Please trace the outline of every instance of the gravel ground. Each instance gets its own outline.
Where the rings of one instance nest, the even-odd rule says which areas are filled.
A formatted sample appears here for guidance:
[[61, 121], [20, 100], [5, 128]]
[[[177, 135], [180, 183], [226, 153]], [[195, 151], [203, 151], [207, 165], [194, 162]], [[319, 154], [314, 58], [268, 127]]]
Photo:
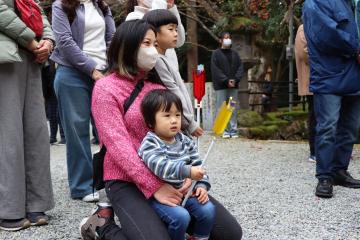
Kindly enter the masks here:
[[[214, 146], [206, 165], [207, 171], [211, 178], [213, 187], [210, 193], [220, 200], [236, 217], [242, 226], [245, 240], [287, 240], [294, 239], [329, 240], [360, 239], [360, 225], [359, 190], [349, 189], [338, 187], [334, 187], [334, 198], [325, 200], [314, 197], [314, 190], [316, 183], [314, 176], [315, 165], [307, 161], [308, 144], [273, 141], [253, 141], [241, 139], [219, 139]], [[67, 184], [67, 178], [64, 146], [52, 146], [52, 174], [56, 205], [55, 209], [47, 213], [52, 217], [49, 226], [39, 227], [34, 227], [15, 233], [0, 231], [0, 239], [43, 240], [66, 239], [66, 240], [79, 239], [78, 226], [81, 219], [89, 214], [94, 205], [70, 199]], [[360, 177], [360, 157], [359, 148], [354, 149], [354, 159], [350, 165], [350, 171], [356, 177]], [[201, 140], [201, 145], [205, 147], [200, 151], [203, 155], [212, 137], [208, 135]]]

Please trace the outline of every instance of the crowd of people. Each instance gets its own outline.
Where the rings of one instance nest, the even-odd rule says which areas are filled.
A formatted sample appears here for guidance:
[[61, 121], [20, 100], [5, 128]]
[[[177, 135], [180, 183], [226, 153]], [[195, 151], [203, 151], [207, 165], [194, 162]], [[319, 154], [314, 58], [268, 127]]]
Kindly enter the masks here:
[[[51, 26], [38, 0], [28, 0], [25, 7], [16, 0], [0, 0], [0, 19], [8, 19], [0, 22], [0, 123], [0, 229], [12, 231], [48, 224], [50, 219], [46, 214], [54, 205], [50, 168], [50, 143], [55, 143], [59, 123], [62, 143], [66, 143], [66, 158], [70, 198], [87, 202], [99, 202], [99, 194], [92, 189], [93, 171], [89, 124], [96, 126], [93, 133], [106, 148], [103, 169], [107, 203], [99, 203], [91, 216], [79, 221], [82, 238], [86, 240], [100, 239], [135, 240], [145, 239], [168, 240], [238, 240], [242, 238], [242, 227], [224, 206], [208, 193], [211, 184], [203, 168], [193, 137], [203, 136], [203, 130], [195, 120], [191, 99], [180, 74], [175, 49], [185, 43], [185, 31], [174, 0], [128, 0], [129, 10], [126, 20], [116, 29], [111, 11], [105, 0], [55, 0], [52, 5]], [[307, 0], [303, 9], [303, 25], [299, 28], [296, 40], [296, 58], [299, 80], [304, 85], [300, 94], [309, 97], [310, 147], [310, 158], [316, 162], [316, 175], [318, 182], [315, 192], [316, 196], [329, 198], [333, 196], [333, 185], [360, 189], [360, 181], [353, 178], [347, 170], [360, 124], [360, 59], [359, 28], [355, 19], [358, 13], [357, 2], [342, 0], [336, 2]], [[237, 52], [232, 49], [231, 33], [225, 32], [219, 36], [220, 47], [212, 53], [211, 68], [217, 108], [229, 98], [238, 101], [238, 85], [244, 73], [242, 62]], [[238, 138], [236, 111], [223, 134], [223, 138]], [[44, 98], [49, 106], [50, 138], [47, 127]], [[35, 19], [42, 19], [41, 23], [25, 17], [31, 11]], [[188, 191], [192, 191], [188, 200], [181, 204]], [[114, 220], [115, 214], [121, 222], [121, 228]]]
[[[66, 143], [66, 157], [70, 198], [94, 203], [99, 200], [98, 192], [92, 193], [92, 180], [93, 174], [89, 127], [91, 121], [96, 125], [96, 132], [102, 145], [107, 148], [104, 163], [104, 173], [105, 189], [109, 203], [99, 203], [94, 214], [80, 222], [82, 239], [242, 239], [242, 230], [236, 219], [215, 199], [208, 194], [210, 183], [202, 168], [197, 149], [192, 137], [200, 137], [204, 131], [195, 120], [191, 100], [180, 74], [175, 48], [181, 46], [185, 40], [185, 31], [174, 1], [157, 0], [127, 1], [134, 7], [125, 21], [115, 31], [115, 23], [107, 3], [102, 0], [55, 0], [51, 9], [51, 26], [37, 0], [29, 1], [31, 10], [36, 9], [34, 18], [42, 19], [42, 33], [33, 21], [21, 17], [29, 12], [30, 8], [20, 8], [18, 2], [13, 0], [0, 0], [0, 17], [12, 20], [6, 26], [1, 25], [1, 38], [7, 41], [8, 47], [1, 46], [0, 76], [5, 79], [1, 92], [1, 133], [1, 143], [7, 151], [2, 154], [0, 165], [6, 174], [0, 174], [0, 191], [3, 207], [0, 211], [0, 229], [11, 231], [21, 230], [33, 225], [44, 225], [50, 222], [46, 212], [54, 207], [50, 171], [50, 143], [57, 142], [56, 136], [59, 128], [62, 143]], [[179, 205], [190, 188], [192, 181], [197, 181], [192, 194], [184, 206]], [[229, 82], [229, 87], [234, 88], [242, 74], [241, 69]], [[50, 124], [50, 139], [47, 128], [44, 99]], [[115, 224], [114, 213], [120, 219], [121, 227]], [[170, 165], [173, 172], [164, 171]], [[160, 148], [153, 145], [155, 139]]]

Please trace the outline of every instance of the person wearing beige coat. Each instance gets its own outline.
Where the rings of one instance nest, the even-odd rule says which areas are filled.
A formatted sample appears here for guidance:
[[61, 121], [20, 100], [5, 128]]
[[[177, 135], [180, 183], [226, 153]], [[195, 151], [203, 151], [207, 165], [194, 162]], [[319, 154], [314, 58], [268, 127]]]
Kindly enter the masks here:
[[304, 32], [303, 25], [300, 25], [297, 31], [295, 42], [295, 56], [297, 72], [298, 78], [297, 76], [298, 88], [298, 95], [306, 97], [308, 104], [308, 116], [309, 142], [310, 152], [309, 161], [314, 162], [316, 161], [315, 152], [315, 143], [316, 119], [314, 114], [313, 103], [313, 94], [309, 91], [310, 75], [309, 58], [307, 48], [307, 43]]

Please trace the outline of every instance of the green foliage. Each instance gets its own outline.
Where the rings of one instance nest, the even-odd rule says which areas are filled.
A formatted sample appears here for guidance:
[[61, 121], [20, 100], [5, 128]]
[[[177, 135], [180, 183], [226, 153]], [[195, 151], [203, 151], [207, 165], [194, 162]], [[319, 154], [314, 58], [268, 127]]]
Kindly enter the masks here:
[[260, 114], [254, 111], [248, 110], [239, 110], [238, 113], [238, 122], [239, 126], [244, 127], [251, 127], [259, 125], [263, 122], [263, 119]]

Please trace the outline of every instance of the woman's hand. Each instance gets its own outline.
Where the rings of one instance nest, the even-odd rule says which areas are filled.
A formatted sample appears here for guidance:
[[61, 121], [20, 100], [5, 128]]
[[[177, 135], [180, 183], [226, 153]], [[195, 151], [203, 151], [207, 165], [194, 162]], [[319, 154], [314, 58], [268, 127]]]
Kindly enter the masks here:
[[180, 191], [176, 189], [169, 184], [165, 183], [153, 195], [156, 200], [161, 203], [170, 206], [174, 206], [172, 207], [179, 205], [181, 202], [183, 195]]
[[191, 135], [195, 137], [199, 137], [203, 135], [204, 131], [202, 128], [198, 127], [199, 128], [196, 128], [194, 132], [191, 133]]
[[96, 81], [104, 77], [104, 76], [101, 72], [96, 69], [94, 69], [92, 73], [92, 78], [95, 82]]
[[28, 50], [32, 52], [37, 49], [38, 43], [36, 40], [31, 40], [33, 41], [30, 41], [26, 47]]
[[194, 194], [195, 196], [201, 204], [204, 204], [209, 201], [208, 193], [207, 190], [201, 187], [198, 187], [195, 192]]
[[186, 195], [192, 183], [192, 180], [190, 178], [186, 178], [183, 183], [182, 187], [179, 189], [177, 190], [179, 191], [184, 195]]
[[50, 40], [44, 39], [46, 40], [42, 40], [38, 43], [37, 48], [33, 51], [34, 55], [35, 53], [36, 59], [35, 61], [39, 63], [43, 63], [47, 61], [47, 59], [48, 59], [53, 47], [53, 44], [51, 40]]

